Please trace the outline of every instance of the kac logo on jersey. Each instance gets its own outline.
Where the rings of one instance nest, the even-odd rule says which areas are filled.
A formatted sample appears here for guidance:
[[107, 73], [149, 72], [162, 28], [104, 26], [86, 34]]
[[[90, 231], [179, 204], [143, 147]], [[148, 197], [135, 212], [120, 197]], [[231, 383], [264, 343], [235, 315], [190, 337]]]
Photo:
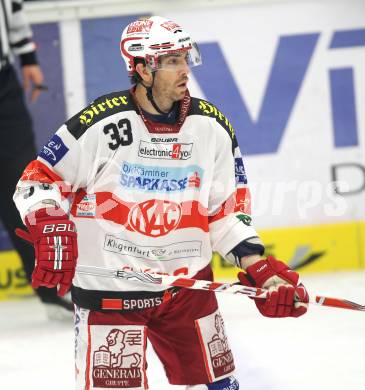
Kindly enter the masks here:
[[246, 175], [243, 161], [241, 157], [237, 158], [235, 158], [235, 171], [236, 183], [239, 184], [247, 184], [247, 179]]
[[132, 229], [144, 235], [151, 237], [157, 237], [166, 235], [175, 229], [178, 225], [180, 221], [182, 213], [181, 206], [177, 203], [165, 200], [161, 200], [151, 199], [134, 205], [130, 210], [128, 218], [129, 223]]
[[143, 158], [158, 159], [186, 160], [191, 158], [192, 152], [193, 143], [153, 143], [141, 140], [139, 145], [138, 156]]
[[122, 187], [135, 190], [153, 192], [161, 192], [165, 193], [170, 192], [180, 192], [189, 189], [196, 190], [200, 188], [203, 175], [203, 169], [197, 165], [190, 165], [182, 168], [172, 167], [147, 166], [140, 164], [133, 164], [123, 161], [121, 169], [121, 174], [120, 183]]
[[65, 145], [60, 137], [55, 134], [47, 144], [43, 146], [43, 148], [39, 154], [39, 156], [45, 160], [53, 166], [55, 166], [64, 156], [68, 151], [69, 150]]

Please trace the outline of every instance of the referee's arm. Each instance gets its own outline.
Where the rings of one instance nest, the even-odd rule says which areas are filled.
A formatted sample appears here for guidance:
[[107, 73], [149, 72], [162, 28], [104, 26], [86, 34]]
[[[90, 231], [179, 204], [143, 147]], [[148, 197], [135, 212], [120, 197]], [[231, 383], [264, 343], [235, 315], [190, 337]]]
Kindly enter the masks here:
[[36, 46], [32, 39], [32, 32], [23, 9], [23, 0], [0, 0], [0, 3], [5, 10], [4, 14], [7, 33], [8, 45], [2, 45], [4, 46], [8, 46], [12, 53], [19, 56], [22, 68], [23, 86], [26, 92], [32, 85], [31, 101], [35, 101], [38, 97], [42, 89], [44, 89], [43, 82], [44, 79], [42, 71], [38, 64], [36, 53]]
[[32, 40], [32, 32], [23, 9], [23, 0], [1, 0], [2, 2], [11, 3], [11, 8], [7, 6], [8, 26], [8, 39], [12, 52], [20, 57], [21, 65], [32, 65], [37, 64], [36, 49], [34, 42]]

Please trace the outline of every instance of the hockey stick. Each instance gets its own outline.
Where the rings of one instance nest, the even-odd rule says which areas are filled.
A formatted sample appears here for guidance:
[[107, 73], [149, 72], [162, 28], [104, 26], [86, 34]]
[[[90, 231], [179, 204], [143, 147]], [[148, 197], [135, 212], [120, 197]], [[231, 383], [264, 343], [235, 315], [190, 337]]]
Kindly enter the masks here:
[[[92, 266], [78, 265], [76, 269], [77, 274], [81, 274], [129, 280], [147, 284], [155, 284], [159, 285], [204, 290], [248, 296], [254, 298], [266, 298], [268, 291], [264, 289], [254, 287], [250, 287], [239, 284], [215, 282], [204, 280], [199, 280], [178, 276], [155, 274], [144, 272], [128, 271], [116, 270]], [[365, 306], [343, 299], [313, 295], [309, 297], [309, 303], [321, 306], [325, 306], [360, 311], [365, 311]]]

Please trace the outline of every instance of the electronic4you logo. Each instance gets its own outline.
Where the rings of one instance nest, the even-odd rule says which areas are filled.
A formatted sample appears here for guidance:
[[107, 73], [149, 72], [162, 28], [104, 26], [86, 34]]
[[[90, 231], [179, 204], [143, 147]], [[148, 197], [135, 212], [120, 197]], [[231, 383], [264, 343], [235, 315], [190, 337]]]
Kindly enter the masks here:
[[191, 158], [192, 152], [193, 143], [153, 143], [141, 140], [139, 147], [138, 156], [143, 158], [160, 159], [173, 159], [186, 160]]
[[135, 205], [130, 210], [128, 218], [129, 223], [132, 229], [144, 235], [152, 237], [157, 237], [166, 235], [177, 227], [180, 221], [182, 213], [181, 206], [177, 203], [165, 200], [159, 200], [151, 199]]

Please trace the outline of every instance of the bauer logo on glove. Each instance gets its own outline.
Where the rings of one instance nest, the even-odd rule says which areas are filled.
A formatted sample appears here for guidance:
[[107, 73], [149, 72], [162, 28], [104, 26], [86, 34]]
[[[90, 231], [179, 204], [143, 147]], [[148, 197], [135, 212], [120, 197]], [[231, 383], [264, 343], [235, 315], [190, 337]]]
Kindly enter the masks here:
[[75, 226], [70, 224], [60, 223], [62, 224], [49, 224], [45, 225], [43, 229], [43, 233], [47, 233], [60, 232], [76, 232]]

